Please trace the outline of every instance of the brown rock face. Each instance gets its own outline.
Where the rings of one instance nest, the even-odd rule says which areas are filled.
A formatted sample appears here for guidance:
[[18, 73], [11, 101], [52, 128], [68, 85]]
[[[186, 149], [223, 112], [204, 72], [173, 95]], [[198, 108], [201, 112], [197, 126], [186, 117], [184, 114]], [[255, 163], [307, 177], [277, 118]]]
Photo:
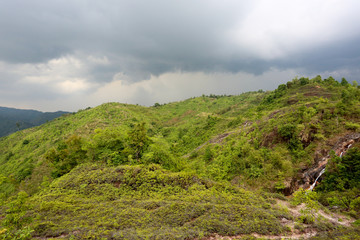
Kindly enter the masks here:
[[[330, 158], [329, 153], [325, 151], [321, 151], [316, 153], [315, 164], [311, 168], [305, 169], [296, 177], [292, 179], [290, 183], [287, 186], [283, 193], [286, 195], [291, 195], [295, 191], [301, 187], [304, 189], [308, 189], [314, 182], [319, 175], [321, 171], [325, 168]], [[355, 134], [350, 134], [340, 138], [334, 146], [332, 150], [334, 150], [337, 156], [341, 156], [346, 153], [347, 150], [356, 142], [360, 140], [360, 133], [353, 133]], [[321, 156], [325, 156], [322, 159]]]

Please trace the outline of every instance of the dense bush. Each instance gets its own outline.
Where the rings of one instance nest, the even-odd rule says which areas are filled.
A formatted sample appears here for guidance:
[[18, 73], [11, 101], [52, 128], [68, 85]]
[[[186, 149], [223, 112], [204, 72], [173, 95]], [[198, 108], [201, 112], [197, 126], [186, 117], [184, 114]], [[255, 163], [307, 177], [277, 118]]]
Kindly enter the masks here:
[[341, 191], [348, 190], [354, 188], [360, 188], [360, 149], [356, 148], [351, 148], [342, 158], [334, 156], [330, 161], [327, 166], [323, 181], [319, 188], [323, 191], [332, 191], [336, 190]]
[[48, 151], [45, 157], [54, 167], [56, 169], [52, 172], [52, 176], [55, 178], [59, 177], [71, 171], [75, 167], [79, 164], [85, 162], [86, 157], [86, 152], [83, 148], [83, 141], [81, 137], [74, 135], [72, 135], [64, 142], [60, 144], [56, 149], [54, 148]]
[[221, 184], [206, 180], [189, 173], [174, 173], [164, 170], [159, 165], [106, 167], [102, 165], [88, 165], [81, 165], [65, 176], [56, 180], [51, 186], [49, 190], [35, 197], [32, 202], [33, 210], [39, 213], [33, 224], [37, 237], [51, 236], [56, 237], [61, 236], [83, 238], [128, 238], [140, 239], [144, 238], [179, 239], [189, 239], [203, 237], [215, 233], [223, 235], [230, 235], [249, 234], [253, 232], [264, 234], [277, 234], [287, 231], [276, 216], [291, 217], [287, 214], [277, 209], [270, 209], [268, 202], [258, 195], [232, 186], [225, 183]]

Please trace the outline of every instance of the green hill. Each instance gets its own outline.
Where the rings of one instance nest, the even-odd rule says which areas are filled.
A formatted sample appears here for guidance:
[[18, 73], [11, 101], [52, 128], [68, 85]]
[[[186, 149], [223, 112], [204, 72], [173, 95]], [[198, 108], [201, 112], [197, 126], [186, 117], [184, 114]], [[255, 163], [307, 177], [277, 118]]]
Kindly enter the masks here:
[[[203, 96], [183, 101], [149, 107], [116, 103], [109, 103], [55, 119], [40, 126], [20, 131], [0, 139], [0, 198], [2, 202], [0, 218], [3, 227], [0, 234], [5, 239], [48, 239], [52, 238], [81, 239], [217, 239], [231, 235], [234, 239], [301, 238], [312, 237], [316, 239], [359, 237], [360, 195], [360, 152], [359, 148], [360, 108], [360, 90], [355, 83], [349, 84], [344, 78], [340, 84], [331, 77], [323, 80], [319, 76], [313, 79], [306, 78], [294, 79], [270, 92], [261, 91], [244, 93], [236, 96]], [[311, 192], [302, 191], [313, 183], [325, 165], [326, 170], [319, 180], [320, 184]]]

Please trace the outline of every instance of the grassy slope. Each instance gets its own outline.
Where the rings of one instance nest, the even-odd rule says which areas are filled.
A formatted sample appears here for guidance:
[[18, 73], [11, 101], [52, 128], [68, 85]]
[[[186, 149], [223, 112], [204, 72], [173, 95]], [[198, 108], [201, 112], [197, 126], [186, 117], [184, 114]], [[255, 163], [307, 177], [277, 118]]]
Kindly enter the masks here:
[[[36, 231], [32, 235], [42, 237], [46, 236], [87, 237], [142, 238], [160, 236], [159, 239], [174, 239], [197, 238], [215, 233], [222, 235], [235, 235], [256, 232], [264, 234], [285, 234], [290, 229], [279, 222], [283, 217], [293, 219], [285, 210], [268, 209], [273, 200], [261, 197], [258, 193], [244, 191], [240, 187], [260, 189], [264, 187], [273, 191], [282, 190], [286, 182], [297, 174], [298, 169], [312, 165], [317, 150], [332, 148], [328, 143], [349, 132], [358, 130], [359, 97], [355, 87], [323, 82], [314, 82], [301, 86], [294, 80], [292, 86], [284, 91], [280, 89], [270, 93], [256, 92], [242, 94], [238, 96], [201, 97], [151, 108], [114, 103], [105, 104], [54, 120], [39, 127], [25, 130], [0, 139], [0, 187], [3, 200], [19, 190], [25, 191], [32, 196], [27, 200], [31, 209], [26, 213], [35, 216], [30, 226]], [[82, 165], [50, 184], [53, 167], [44, 157], [51, 148], [59, 146], [72, 135], [81, 136], [84, 143], [83, 148], [89, 152], [89, 144], [97, 140], [95, 129], [111, 129], [104, 137], [115, 138], [117, 134], [126, 137], [133, 125], [144, 121], [153, 141], [158, 142], [179, 165], [176, 169], [179, 173], [164, 170], [158, 165], [121, 166], [117, 167], [105, 165], [106, 161], [101, 159], [94, 165]], [[294, 135], [289, 139], [280, 134], [280, 127], [292, 123]], [[345, 105], [344, 91], [353, 92], [352, 100]], [[151, 152], [156, 146], [147, 153], [151, 163]]]
[[202, 237], [214, 233], [225, 235], [232, 235], [255, 232], [277, 234], [288, 230], [280, 224], [279, 217], [284, 216], [291, 217], [287, 214], [275, 209], [270, 209], [269, 203], [263, 198], [246, 191], [224, 184], [220, 184], [201, 179], [193, 175], [184, 173], [172, 173], [163, 170], [155, 165], [147, 167], [135, 166], [124, 166], [112, 168], [96, 165], [87, 165], [75, 169], [69, 174], [53, 183], [50, 187], [31, 199], [33, 206], [33, 213], [40, 215], [33, 223], [37, 235], [50, 237], [64, 235], [68, 236], [75, 235], [80, 238], [87, 238], [144, 239], [148, 238], [167, 239], [187, 239]]
[[[203, 128], [206, 124], [206, 120], [208, 115], [214, 114], [223, 108], [227, 108], [240, 103], [246, 98], [245, 94], [240, 96], [228, 97], [217, 100], [206, 98], [200, 98], [190, 99], [180, 103], [171, 103], [167, 105], [156, 108], [148, 108], [140, 106], [112, 103], [107, 103], [93, 109], [84, 110], [77, 113], [58, 118], [41, 126], [25, 130], [0, 139], [0, 163], [1, 167], [0, 172], [3, 176], [7, 176], [13, 182], [21, 182], [27, 177], [26, 173], [36, 172], [33, 177], [29, 179], [33, 188], [37, 187], [41, 182], [34, 182], [36, 177], [41, 176], [48, 175], [48, 168], [43, 156], [49, 149], [57, 145], [72, 135], [83, 136], [85, 139], [91, 137], [96, 129], [116, 128], [121, 134], [125, 135], [132, 125], [141, 122], [146, 122], [150, 135], [157, 136], [163, 136], [172, 145], [181, 145], [172, 154], [180, 156], [184, 155], [208, 139], [214, 134], [222, 133], [223, 129], [221, 125], [215, 130], [208, 130]], [[232, 117], [223, 116], [224, 122], [231, 121]], [[185, 135], [179, 132], [185, 132], [189, 133]], [[244, 105], [238, 108], [241, 109], [246, 107]], [[192, 135], [197, 131], [196, 136]], [[31, 192], [38, 190], [34, 189]]]

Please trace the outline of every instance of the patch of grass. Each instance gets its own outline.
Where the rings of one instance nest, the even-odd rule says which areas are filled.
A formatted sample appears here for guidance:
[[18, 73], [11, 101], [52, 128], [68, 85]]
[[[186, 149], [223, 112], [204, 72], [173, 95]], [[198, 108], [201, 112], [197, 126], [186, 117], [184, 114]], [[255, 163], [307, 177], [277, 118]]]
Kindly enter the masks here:
[[201, 237], [215, 233], [226, 236], [257, 232], [263, 234], [278, 234], [287, 230], [280, 223], [277, 217], [282, 215], [279, 210], [268, 208], [269, 204], [262, 197], [227, 184], [220, 184], [199, 178], [195, 175], [184, 173], [171, 173], [157, 166], [132, 166], [106, 167], [99, 165], [84, 165], [78, 167], [68, 174], [58, 179], [48, 188], [32, 198], [32, 211], [38, 215], [32, 224], [37, 237], [55, 237], [66, 235], [69, 239], [73, 234], [80, 238], [143, 238], [180, 239], [189, 239]]

